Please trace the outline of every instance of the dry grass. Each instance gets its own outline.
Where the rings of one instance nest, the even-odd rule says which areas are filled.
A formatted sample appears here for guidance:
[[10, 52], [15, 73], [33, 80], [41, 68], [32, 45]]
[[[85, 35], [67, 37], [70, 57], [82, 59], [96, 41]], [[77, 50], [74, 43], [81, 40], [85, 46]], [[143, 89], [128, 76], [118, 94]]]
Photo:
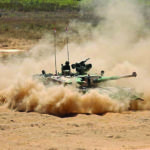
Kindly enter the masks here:
[[[15, 12], [17, 11], [12, 12], [6, 11], [2, 11], [4, 12], [0, 12], [2, 15], [2, 17], [0, 17], [0, 35], [1, 33], [0, 40], [0, 48], [19, 48], [24, 49], [32, 47], [32, 45], [40, 39], [44, 34], [48, 32], [52, 32], [54, 27], [58, 28], [56, 29], [59, 30], [64, 30], [64, 29], [67, 23], [68, 25], [69, 20], [73, 18], [77, 18], [79, 15], [79, 14], [74, 12], [70, 13], [64, 12], [63, 13], [57, 12], [31, 12]], [[25, 44], [29, 43], [28, 44], [28, 45]]]

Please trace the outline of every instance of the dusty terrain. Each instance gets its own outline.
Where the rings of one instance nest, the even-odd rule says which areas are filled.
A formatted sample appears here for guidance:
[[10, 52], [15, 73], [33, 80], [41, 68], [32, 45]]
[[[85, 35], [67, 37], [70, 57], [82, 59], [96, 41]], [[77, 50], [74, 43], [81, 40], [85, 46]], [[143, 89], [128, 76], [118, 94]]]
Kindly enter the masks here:
[[42, 38], [42, 36], [46, 33], [52, 33], [54, 28], [57, 28], [57, 32], [58, 31], [64, 32], [67, 24], [71, 21], [69, 20], [77, 19], [81, 21], [86, 21], [90, 22], [94, 20], [93, 16], [89, 18], [89, 14], [84, 15], [80, 15], [79, 12], [73, 12], [75, 11], [69, 12], [64, 12], [66, 11], [60, 12], [32, 12], [18, 12], [14, 11], [0, 10], [0, 35], [1, 33], [0, 40], [0, 48], [2, 49], [17, 48], [25, 50], [28, 50], [34, 46], [38, 40]]
[[[11, 49], [29, 50], [28, 57], [20, 57], [17, 62], [13, 56], [9, 63], [7, 56], [2, 57], [0, 64], [1, 67], [0, 96], [9, 97], [7, 101], [12, 102], [13, 110], [0, 103], [0, 150], [90, 150], [150, 150], [150, 100], [149, 96], [150, 82], [149, 78], [150, 74], [149, 70], [150, 66], [149, 64], [150, 34], [149, 25], [145, 24], [142, 14], [138, 6], [129, 0], [127, 1], [116, 0], [116, 4], [112, 0], [112, 4], [108, 5], [105, 11], [100, 7], [94, 11], [100, 10], [100, 15], [103, 11], [101, 18], [105, 18], [104, 23], [101, 19], [97, 21], [102, 23], [98, 26], [94, 24], [88, 24], [91, 20], [88, 15], [80, 18], [79, 14], [70, 13], [34, 12], [19, 12], [0, 11], [2, 15], [0, 18], [0, 50]], [[55, 26], [62, 34], [58, 39], [57, 44], [62, 53], [57, 54], [60, 65], [64, 60], [60, 59], [66, 55], [66, 48], [62, 48], [65, 44], [65, 36], [64, 34], [66, 25], [74, 19], [75, 19], [71, 25], [75, 27], [70, 30], [71, 34], [76, 36], [75, 41], [68, 39], [73, 43], [69, 43], [69, 50], [71, 50], [71, 59], [75, 62], [89, 57], [92, 58], [92, 64], [97, 65], [94, 69], [98, 72], [102, 69], [106, 70], [111, 75], [119, 74], [123, 75], [137, 70], [138, 78], [129, 81], [125, 80], [120, 85], [127, 85], [127, 87], [134, 87], [145, 92], [147, 96], [145, 101], [139, 106], [139, 110], [135, 111], [130, 111], [126, 102], [110, 105], [107, 103], [96, 108], [104, 110], [103, 106], [109, 108], [104, 115], [86, 114], [79, 114], [72, 116], [60, 117], [51, 115], [53, 108], [44, 110], [44, 108], [49, 108], [50, 101], [54, 102], [53, 106], [62, 111], [58, 106], [59, 102], [57, 94], [60, 93], [60, 102], [63, 106], [64, 102], [68, 102], [63, 108], [67, 111], [71, 110], [71, 105], [76, 104], [76, 100], [83, 100], [75, 94], [65, 92], [65, 90], [45, 89], [45, 87], [32, 84], [27, 85], [23, 83], [35, 73], [40, 72], [43, 68], [49, 70], [54, 68], [53, 63], [53, 38], [42, 37], [46, 34], [52, 34]], [[86, 107], [100, 106], [94, 100], [97, 98], [89, 97], [88, 101], [91, 105], [85, 101]], [[38, 112], [37, 109], [32, 109], [38, 105], [41, 106]], [[87, 21], [87, 24], [82, 24], [82, 20]], [[114, 113], [109, 113], [112, 108]], [[80, 22], [76, 23], [76, 17]], [[50, 114], [43, 114], [39, 112], [48, 113]], [[35, 111], [37, 112], [25, 112], [27, 111]], [[65, 96], [67, 101], [63, 100]], [[96, 17], [99, 16], [98, 11]], [[96, 101], [101, 103], [101, 100]], [[15, 100], [16, 104], [12, 101]], [[13, 84], [17, 82], [19, 84]]]
[[64, 118], [60, 118], [55, 116], [45, 114], [33, 113], [17, 112], [9, 110], [3, 107], [0, 107], [0, 146], [2, 150], [5, 149], [17, 150], [24, 149], [32, 149], [55, 150], [59, 149], [68, 150], [97, 150], [115, 150], [124, 149], [129, 150], [133, 149], [146, 150], [150, 149], [150, 111], [145, 111], [117, 113], [108, 113], [102, 116], [98, 115], [91, 115], [81, 114]]

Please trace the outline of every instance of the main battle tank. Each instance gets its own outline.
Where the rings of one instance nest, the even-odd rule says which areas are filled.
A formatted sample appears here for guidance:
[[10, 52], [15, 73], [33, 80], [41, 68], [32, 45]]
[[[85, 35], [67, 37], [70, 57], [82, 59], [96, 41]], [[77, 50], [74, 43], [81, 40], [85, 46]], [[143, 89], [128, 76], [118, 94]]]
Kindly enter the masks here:
[[[97, 90], [100, 94], [109, 96], [110, 97], [113, 99], [122, 100], [128, 99], [129, 100], [143, 100], [142, 95], [142, 93], [137, 93], [134, 89], [130, 88], [120, 87], [114, 86], [116, 87], [105, 86], [101, 83], [107, 82], [106, 81], [122, 79], [123, 78], [127, 78], [136, 77], [138, 73], [134, 72], [130, 75], [116, 76], [112, 76], [108, 77], [104, 76], [104, 71], [101, 71], [100, 75], [98, 75], [88, 74], [88, 71], [92, 68], [92, 64], [88, 64], [86, 63], [89, 59], [89, 58], [85, 60], [80, 62], [75, 63], [71, 65], [70, 66], [70, 62], [68, 61], [65, 62], [65, 65], [62, 64], [61, 67], [61, 73], [57, 73], [57, 70], [55, 74], [50, 73], [46, 73], [43, 69], [41, 74], [34, 75], [34, 79], [35, 78], [41, 81], [46, 85], [48, 85], [53, 82], [55, 84], [61, 84], [65, 86], [68, 85], [76, 86], [77, 89], [84, 94], [88, 92], [93, 89]], [[73, 73], [72, 70], [75, 70]]]
[[[112, 87], [104, 85], [103, 83], [110, 80], [116, 80], [124, 78], [136, 77], [137, 76], [136, 72], [134, 72], [130, 75], [118, 76], [112, 76], [108, 77], [104, 76], [104, 71], [101, 71], [100, 75], [96, 75], [90, 74], [87, 72], [92, 68], [92, 64], [89, 63], [88, 65], [87, 60], [88, 62], [89, 58], [80, 62], [76, 62], [76, 63], [70, 65], [69, 58], [68, 39], [68, 26], [66, 29], [66, 38], [68, 62], [67, 60], [64, 65], [62, 63], [61, 66], [61, 73], [57, 73], [56, 49], [56, 29], [54, 29], [54, 39], [55, 59], [55, 74], [51, 73], [47, 73], [43, 70], [42, 69], [42, 74], [33, 75], [35, 76], [33, 77], [41, 81], [47, 86], [49, 86], [52, 82], [55, 84], [61, 84], [65, 86], [68, 85], [75, 86], [79, 91], [80, 92], [84, 94], [88, 92], [93, 89], [98, 91], [101, 95], [106, 95], [112, 98], [112, 99], [123, 100], [143, 100], [142, 97], [143, 94], [141, 93], [137, 93], [134, 89], [130, 88], [120, 87], [116, 86], [112, 86]], [[71, 70], [75, 70], [74, 72]]]

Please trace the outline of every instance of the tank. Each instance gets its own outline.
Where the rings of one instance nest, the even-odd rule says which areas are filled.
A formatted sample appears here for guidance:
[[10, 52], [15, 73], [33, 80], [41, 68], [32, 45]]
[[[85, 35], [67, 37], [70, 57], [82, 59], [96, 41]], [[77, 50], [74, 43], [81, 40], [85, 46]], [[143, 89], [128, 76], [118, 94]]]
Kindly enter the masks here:
[[90, 74], [89, 72], [92, 67], [92, 64], [86, 62], [91, 58], [89, 58], [72, 64], [71, 65], [69, 60], [68, 35], [68, 28], [67, 26], [66, 35], [66, 43], [68, 60], [63, 64], [61, 64], [61, 70], [59, 74], [57, 71], [57, 59], [56, 54], [57, 50], [56, 45], [57, 33], [56, 35], [56, 30], [54, 27], [54, 40], [55, 60], [55, 73], [46, 73], [45, 70], [42, 70], [42, 73], [33, 76], [34, 79], [37, 79], [44, 83], [44, 85], [49, 86], [52, 82], [55, 84], [60, 84], [64, 86], [75, 86], [78, 90], [80, 92], [84, 94], [88, 92], [93, 89], [98, 91], [101, 95], [106, 95], [112, 98], [112, 99], [125, 100], [125, 99], [132, 100], [143, 100], [143, 94], [141, 93], [136, 93], [135, 89], [123, 87], [113, 86], [104, 86], [104, 84], [102, 84], [111, 80], [118, 80], [124, 78], [129, 78], [136, 77], [138, 73], [134, 72], [130, 75], [116, 76], [104, 76], [105, 72], [102, 70], [99, 75], [95, 74]]
[[49, 84], [53, 82], [55, 84], [60, 84], [65, 86], [70, 85], [75, 86], [78, 90], [80, 92], [84, 94], [88, 92], [93, 89], [97, 90], [101, 95], [106, 95], [112, 98], [112, 99], [123, 100], [127, 99], [132, 101], [133, 100], [142, 100], [143, 102], [143, 94], [141, 93], [137, 93], [135, 90], [135, 89], [124, 87], [120, 87], [116, 86], [114, 87], [106, 85], [104, 87], [104, 84], [102, 83], [107, 82], [113, 80], [118, 80], [124, 78], [132, 78], [137, 76], [137, 75], [136, 71], [129, 75], [117, 76], [104, 76], [105, 72], [102, 70], [99, 75], [94, 74], [90, 74], [88, 73], [91, 68], [92, 68], [92, 64], [89, 63], [88, 65], [87, 61], [90, 59], [88, 58], [80, 62], [76, 62], [76, 63], [70, 65], [70, 62], [68, 61], [65, 62], [65, 64], [61, 64], [61, 73], [57, 73], [57, 71], [55, 74], [51, 73], [46, 73], [43, 69], [41, 74], [34, 75], [34, 79], [37, 79], [44, 83], [44, 85], [48, 86]]

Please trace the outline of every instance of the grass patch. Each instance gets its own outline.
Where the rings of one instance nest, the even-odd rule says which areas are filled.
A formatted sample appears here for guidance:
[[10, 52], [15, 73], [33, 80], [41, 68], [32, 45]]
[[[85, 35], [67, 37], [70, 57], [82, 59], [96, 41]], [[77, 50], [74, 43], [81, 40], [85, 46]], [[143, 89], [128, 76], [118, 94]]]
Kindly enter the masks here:
[[[0, 3], [0, 9], [14, 10], [17, 11], [56, 11], [60, 10], [75, 11], [79, 11], [81, 5], [85, 5], [85, 7], [88, 7], [90, 4], [91, 3], [95, 1], [96, 0], [1, 0]], [[150, 6], [150, 0], [136, 0], [140, 3], [147, 6]]]
[[1, 9], [5, 9], [12, 10], [12, 9], [18, 11], [51, 11], [62, 10], [66, 10], [66, 9], [70, 11], [75, 10], [79, 10], [79, 8], [81, 0], [2, 0], [4, 1], [0, 2], [0, 7]]

